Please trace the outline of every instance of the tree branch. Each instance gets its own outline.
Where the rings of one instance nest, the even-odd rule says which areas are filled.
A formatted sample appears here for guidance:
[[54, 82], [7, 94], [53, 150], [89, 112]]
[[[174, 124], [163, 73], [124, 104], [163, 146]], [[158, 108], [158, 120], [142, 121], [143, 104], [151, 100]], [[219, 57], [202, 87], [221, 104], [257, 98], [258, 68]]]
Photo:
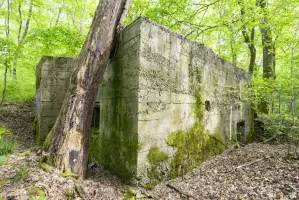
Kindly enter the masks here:
[[184, 192], [179, 189], [168, 183], [166, 186], [174, 190], [179, 193], [181, 194], [179, 195], [182, 195], [188, 198], [191, 198], [196, 199], [194, 196], [186, 192]]

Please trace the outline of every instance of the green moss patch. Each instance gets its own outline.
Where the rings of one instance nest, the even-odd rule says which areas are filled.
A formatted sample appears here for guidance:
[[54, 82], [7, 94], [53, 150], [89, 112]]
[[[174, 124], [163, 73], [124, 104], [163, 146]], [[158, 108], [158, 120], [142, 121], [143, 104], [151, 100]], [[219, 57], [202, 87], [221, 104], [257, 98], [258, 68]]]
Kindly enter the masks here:
[[66, 171], [66, 172], [61, 173], [61, 176], [66, 177], [71, 177], [76, 178], [79, 176], [77, 174], [70, 172]]
[[76, 195], [76, 191], [73, 189], [68, 189], [64, 191], [64, 197], [65, 195], [66, 199], [70, 199], [70, 200], [74, 199]]
[[30, 195], [36, 195], [41, 197], [45, 196], [45, 192], [42, 190], [38, 188], [34, 187], [33, 187], [27, 192], [29, 196]]
[[137, 194], [135, 190], [131, 189], [129, 191], [123, 194], [123, 199], [126, 200], [135, 200], [136, 198], [136, 194]]
[[204, 114], [204, 102], [201, 97], [200, 89], [195, 90], [195, 96], [196, 102], [193, 109], [195, 113], [196, 118], [196, 122], [194, 126], [190, 130], [186, 131], [179, 131], [170, 133], [167, 138], [166, 141], [167, 144], [175, 149], [175, 153], [172, 159], [170, 164], [171, 168], [170, 174], [170, 178], [174, 178], [182, 175], [186, 173], [192, 169], [205, 160], [209, 158], [214, 155], [218, 154], [225, 150], [225, 145], [222, 145], [225, 143], [220, 133], [210, 135], [205, 129], [202, 122]]
[[[135, 168], [137, 164], [137, 156], [138, 150], [143, 147], [138, 144], [138, 138], [137, 134], [133, 133], [134, 126], [132, 121], [127, 117], [130, 115], [121, 109], [126, 106], [126, 102], [125, 102], [120, 99], [113, 99], [112, 105], [115, 105], [112, 113], [108, 113], [105, 108], [101, 114], [101, 118], [104, 123], [110, 123], [112, 124], [103, 126], [107, 129], [103, 130], [98, 134], [92, 134], [90, 142], [90, 149], [89, 156], [90, 160], [93, 160], [100, 163], [109, 169], [110, 169], [124, 180], [129, 181], [134, 176], [136, 172]], [[106, 106], [107, 102], [103, 101], [101, 106]], [[109, 131], [106, 127], [110, 127]], [[112, 120], [109, 120], [111, 116]]]
[[32, 151], [28, 150], [22, 153], [20, 153], [18, 157], [27, 157], [31, 155], [31, 152]]
[[169, 156], [165, 153], [161, 152], [159, 148], [156, 146], [152, 146], [149, 152], [147, 157], [150, 164], [156, 164], [169, 158]]
[[43, 143], [43, 148], [46, 150], [48, 150], [51, 144], [51, 133], [53, 132], [50, 132], [47, 136], [44, 142]]

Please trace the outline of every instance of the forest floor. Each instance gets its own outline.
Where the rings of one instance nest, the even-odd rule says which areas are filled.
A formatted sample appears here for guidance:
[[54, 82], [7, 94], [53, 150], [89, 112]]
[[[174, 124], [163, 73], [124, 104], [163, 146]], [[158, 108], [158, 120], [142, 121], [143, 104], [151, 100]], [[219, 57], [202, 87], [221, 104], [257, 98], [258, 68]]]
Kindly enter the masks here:
[[28, 103], [26, 104], [11, 104], [0, 108], [0, 126], [4, 126], [13, 133], [13, 139], [18, 145], [18, 149], [13, 153], [7, 156], [6, 160], [0, 159], [0, 198], [7, 199], [47, 199], [51, 200], [68, 199], [89, 199], [122, 199], [125, 195], [126, 199], [145, 199], [149, 198], [158, 199], [182, 199], [190, 197], [190, 199], [234, 199], [238, 200], [251, 199], [299, 199], [299, 160], [293, 159], [286, 159], [288, 146], [284, 145], [272, 145], [255, 143], [236, 149], [229, 149], [205, 162], [182, 177], [176, 179], [161, 183], [151, 190], [147, 190], [141, 187], [135, 187], [124, 183], [114, 175], [100, 166], [92, 166], [89, 171], [90, 178], [80, 181], [72, 177], [66, 177], [51, 167], [47, 166], [42, 166], [39, 161], [43, 153], [40, 149], [34, 147], [34, 134], [32, 130], [32, 125], [34, 117], [34, 103]]

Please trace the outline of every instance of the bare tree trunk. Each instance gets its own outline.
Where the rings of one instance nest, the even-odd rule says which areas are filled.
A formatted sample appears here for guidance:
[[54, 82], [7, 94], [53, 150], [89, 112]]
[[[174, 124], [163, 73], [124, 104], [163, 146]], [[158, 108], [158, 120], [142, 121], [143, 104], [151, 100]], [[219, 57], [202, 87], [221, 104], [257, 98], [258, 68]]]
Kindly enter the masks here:
[[122, 17], [121, 14], [126, 15], [128, 8], [132, 0], [101, 0], [98, 6], [88, 35], [80, 54], [70, 81], [70, 85], [59, 115], [53, 128], [45, 142], [45, 147], [49, 146], [50, 158], [50, 162], [55, 166], [62, 171], [69, 171], [78, 174], [82, 179], [86, 176], [87, 169], [90, 129], [92, 114], [98, 88], [103, 79], [103, 75], [107, 65], [118, 26]]
[[6, 57], [5, 64], [4, 80], [4, 84], [2, 94], [1, 106], [3, 106], [3, 105], [5, 101], [6, 90], [7, 84], [7, 72], [10, 65], [10, 17], [11, 7], [10, 0], [7, 0], [7, 28], [6, 32], [7, 44], [8, 44]]

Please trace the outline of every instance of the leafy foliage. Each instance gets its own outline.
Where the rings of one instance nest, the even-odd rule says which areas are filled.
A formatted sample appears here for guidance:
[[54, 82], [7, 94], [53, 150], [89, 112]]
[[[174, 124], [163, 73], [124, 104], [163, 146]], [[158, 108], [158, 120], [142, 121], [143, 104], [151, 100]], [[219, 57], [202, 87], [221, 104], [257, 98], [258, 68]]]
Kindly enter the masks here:
[[[59, 56], [76, 56], [80, 51], [87, 33], [97, 4], [96, 0], [75, 1], [67, 0], [53, 0], [45, 2], [33, 0], [34, 1], [1, 1], [0, 4], [1, 9], [0, 16], [1, 25], [0, 30], [0, 91], [2, 91], [4, 84], [4, 72], [6, 60], [8, 68], [7, 78], [6, 101], [13, 101], [22, 102], [34, 99], [35, 91], [35, 68], [42, 55]], [[8, 15], [10, 23], [8, 27]], [[9, 32], [9, 39], [6, 37]], [[13, 74], [16, 70], [16, 75]]]
[[[298, 125], [299, 81], [299, 28], [297, 14], [299, 7], [299, 2], [289, 0], [285, 1], [281, 0], [274, 1], [254, 0], [225, 0], [221, 1], [213, 0], [205, 0], [201, 1], [187, 0], [182, 1], [174, 0], [159, 0], [155, 1], [145, 0], [135, 0], [132, 5], [126, 23], [129, 23], [134, 20], [136, 16], [143, 15], [158, 23], [164, 25], [174, 31], [180, 33], [187, 38], [200, 43], [205, 43], [205, 45], [211, 47], [217, 54], [248, 71], [248, 67], [251, 61], [252, 55], [249, 47], [256, 50], [256, 57], [253, 57], [254, 69], [252, 75], [252, 82], [248, 84], [247, 90], [241, 91], [243, 93], [247, 93], [243, 97], [251, 101], [254, 109], [257, 114], [267, 111], [270, 124], [264, 126], [269, 126], [284, 118], [284, 124], [289, 127], [283, 131], [286, 133], [290, 131], [299, 137], [295, 130]], [[268, 47], [268, 55], [274, 55], [273, 63], [268, 63], [273, 74], [272, 78], [265, 78], [267, 71], [265, 63], [268, 59], [264, 53], [266, 47]], [[267, 32], [267, 42], [264, 37], [265, 29]], [[275, 134], [277, 130], [269, 130]], [[286, 124], [286, 118], [290, 123]]]

